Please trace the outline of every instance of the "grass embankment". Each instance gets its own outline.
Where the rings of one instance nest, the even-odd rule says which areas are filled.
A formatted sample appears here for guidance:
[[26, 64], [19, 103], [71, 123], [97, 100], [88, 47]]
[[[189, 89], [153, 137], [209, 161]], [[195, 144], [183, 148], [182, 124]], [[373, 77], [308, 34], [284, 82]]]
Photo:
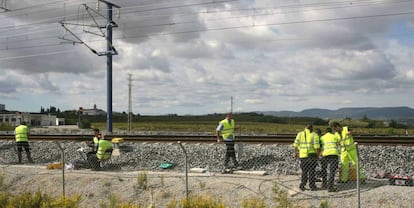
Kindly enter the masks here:
[[[10, 194], [8, 190], [11, 184], [6, 184], [5, 175], [4, 173], [0, 172], [0, 208], [14, 208], [18, 207], [25, 208], [75, 208], [82, 207], [81, 204], [82, 197], [78, 195], [62, 197], [64, 196], [53, 196], [37, 191], [33, 193], [25, 192], [18, 194]], [[167, 203], [165, 207], [172, 208], [223, 208], [227, 207], [225, 202], [220, 198], [209, 195], [190, 195], [179, 200], [173, 199]], [[156, 204], [151, 197], [148, 201], [148, 204], [143, 205], [120, 201], [118, 196], [112, 193], [108, 193], [109, 195], [102, 200], [99, 207], [104, 208], [140, 208], [142, 207], [155, 208], [154, 204]], [[274, 182], [272, 190], [273, 195], [272, 200], [276, 206], [274, 207], [282, 207], [286, 208], [295, 207], [299, 208], [304, 206], [290, 202], [287, 192], [283, 190]], [[241, 208], [264, 208], [269, 207], [265, 202], [265, 198], [252, 197], [241, 201]], [[142, 172], [137, 175], [135, 187], [136, 187], [137, 191], [151, 192], [152, 190], [147, 186], [148, 182], [148, 178], [146, 172]], [[328, 207], [328, 203], [326, 200], [322, 200], [319, 207]], [[145, 194], [141, 196], [147, 196]]]
[[[215, 130], [217, 126], [218, 122], [208, 121], [162, 121], [140, 122], [134, 121], [131, 125], [131, 131], [164, 131], [187, 132], [209, 132], [215, 135]], [[240, 130], [237, 130], [237, 134], [249, 135], [250, 134], [293, 134], [303, 130], [305, 124], [283, 124], [259, 122], [236, 122], [236, 125], [240, 126]], [[363, 123], [355, 121], [352, 123], [344, 124], [351, 126], [354, 135], [370, 134], [383, 135], [405, 135], [406, 133], [410, 134], [414, 133], [414, 129], [399, 129], [387, 127], [377, 128], [369, 128], [363, 127]], [[124, 131], [128, 130], [128, 124], [126, 123], [117, 122], [113, 124], [113, 131], [121, 130]], [[106, 131], [106, 122], [98, 122], [96, 123], [92, 123], [92, 127], [96, 127]], [[328, 125], [314, 125], [314, 129], [319, 127], [323, 133]]]

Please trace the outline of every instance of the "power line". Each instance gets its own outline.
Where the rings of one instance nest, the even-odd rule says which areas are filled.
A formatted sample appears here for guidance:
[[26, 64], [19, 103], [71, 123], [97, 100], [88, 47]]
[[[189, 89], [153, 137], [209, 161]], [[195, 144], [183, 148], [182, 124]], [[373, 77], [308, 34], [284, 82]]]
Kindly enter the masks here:
[[[343, 6], [332, 7], [328, 8], [322, 8], [316, 9], [314, 8], [307, 11], [310, 11], [330, 9], [335, 9], [351, 7], [368, 6], [383, 4], [408, 3], [406, 2], [413, 3], [409, 1], [411, 0], [403, 0], [398, 2], [392, 1], [394, 2], [382, 1], [364, 1]], [[255, 8], [239, 9], [235, 9], [215, 11], [208, 11], [183, 14], [185, 15], [189, 15], [206, 14], [222, 12], [242, 11], [244, 10], [253, 11], [251, 10], [257, 11], [269, 9], [275, 9], [276, 7], [266, 7], [262, 8]], [[14, 28], [34, 25], [50, 23], [55, 23], [53, 22], [42, 22], [52, 19], [58, 19], [68, 17], [73, 17], [79, 15], [79, 12], [78, 14], [74, 14], [67, 16], [60, 16], [52, 18], [46, 19], [38, 20], [38, 22], [27, 24], [23, 24], [15, 26], [12, 26], [0, 27], [0, 29], [6, 29], [12, 27]], [[294, 6], [298, 7], [300, 6], [294, 5], [284, 5], [280, 6], [276, 6], [278, 7], [276, 8], [283, 8], [294, 7]], [[313, 6], [323, 4], [321, 3], [315, 3], [313, 4], [301, 4], [300, 7], [307, 6]], [[170, 14], [155, 14], [156, 17], [157, 16], [161, 16], [172, 15]], [[125, 12], [125, 14], [141, 12], [143, 11], [132, 11], [130, 12]], [[277, 12], [281, 14], [293, 12], [295, 11], [288, 11], [286, 12]], [[190, 6], [192, 5], [182, 5], [178, 6], [173, 6], [175, 7], [179, 7]], [[349, 1], [344, 1], [340, 2], [333, 2], [336, 3], [342, 3], [351, 2]], [[166, 7], [162, 8], [156, 8], [156, 10], [166, 9]], [[367, 2], [364, 4], [360, 4], [364, 2]], [[153, 17], [154, 15], [149, 15]], [[177, 14], [180, 15], [184, 15], [182, 14]], [[328, 3], [323, 3], [326, 4]], [[201, 4], [196, 4], [199, 5]], [[300, 10], [303, 11], [305, 10]]]
[[300, 24], [307, 23], [321, 22], [346, 20], [359, 19], [373, 18], [380, 17], [399, 16], [404, 15], [413, 15], [414, 13], [414, 12], [401, 12], [403, 13], [383, 14], [374, 15], [356, 16], [352, 17], [330, 18], [326, 19], [310, 20], [295, 21], [287, 22], [272, 23], [260, 24], [250, 25], [234, 26], [230, 27], [214, 28], [204, 29], [198, 30], [182, 31], [167, 33], [163, 33], [150, 35], [140, 36], [135, 36], [122, 38], [122, 39], [137, 38], [145, 38], [155, 36], [171, 35], [178, 34], [182, 34], [200, 32], [214, 31], [223, 30], [227, 30], [244, 28], [257, 27], [269, 26], [282, 25]]
[[[222, 30], [226, 30], [244, 28], [254, 27], [258, 27], [274, 25], [282, 25], [293, 24], [308, 23], [315, 22], [334, 21], [344, 20], [357, 19], [368, 18], [383, 17], [401, 15], [412, 15], [414, 12], [403, 12], [401, 13], [384, 14], [372, 15], [359, 16], [349, 17], [333, 18], [314, 20], [300, 21], [284, 22], [276, 23], [258, 24], [253, 26], [251, 25], [245, 25], [228, 27], [216, 28], [203, 29], [195, 30], [183, 31], [164, 33], [155, 34], [142, 36], [134, 36], [119, 38], [114, 38], [118, 40], [125, 39], [146, 38], [148, 37], [166, 35], [174, 35], [190, 33], [199, 32], [215, 31]], [[0, 50], [21, 49], [27, 48], [46, 47], [57, 46], [62, 44], [43, 44], [45, 45], [31, 46], [26, 46], [4, 49], [0, 49]], [[93, 42], [98, 40], [91, 40]]]
[[[73, 14], [71, 15], [59, 16], [51, 18], [46, 19], [42, 19], [38, 20], [35, 22], [27, 24], [16, 25], [10, 26], [0, 27], [0, 31], [2, 29], [6, 29], [20, 27], [24, 27], [37, 25], [50, 23], [54, 23], [58, 20], [68, 17], [76, 17], [80, 14]], [[237, 0], [221, 0], [223, 1], [211, 2], [198, 3], [183, 5], [177, 5], [173, 6], [156, 8], [150, 10], [159, 10], [175, 8], [179, 8], [196, 6], [205, 5], [215, 4], [233, 1], [239, 1]], [[142, 11], [133, 11], [136, 12], [144, 12]], [[49, 21], [49, 20], [53, 20], [54, 21]], [[69, 20], [73, 20], [75, 19], [71, 19]]]
[[[258, 16], [265, 16], [275, 14], [283, 14], [301, 12], [305, 12], [319, 10], [331, 9], [344, 8], [342, 7], [327, 7], [329, 8], [324, 8], [305, 10], [290, 11], [280, 12], [276, 12], [261, 14], [256, 13], [252, 15], [252, 14], [247, 15], [235, 16], [225, 18], [215, 19], [207, 19], [203, 21], [221, 21], [225, 19], [233, 19], [245, 17]], [[146, 25], [137, 26], [137, 27], [124, 28], [124, 32], [125, 31], [129, 29], [136, 29], [148, 27], [167, 26], [171, 26], [175, 25], [184, 24], [196, 23], [196, 21], [188, 21], [184, 22], [174, 22], [158, 24]], [[42, 30], [39, 31], [22, 33], [23, 34], [19, 34], [13, 33], [13, 39], [17, 36], [27, 36], [27, 35], [35, 33], [42, 32]], [[35, 38], [26, 40], [24, 41], [43, 39], [45, 39], [49, 37], [55, 37], [53, 36], [47, 36], [45, 37]], [[254, 8], [255, 11], [267, 9], [269, 9], [269, 7], [265, 8]], [[22, 40], [17, 40], [15, 41], [5, 41], [8, 43], [19, 42]], [[348, 6], [346, 7], [356, 6], [356, 4], [351, 4], [353, 5]], [[54, 29], [46, 29], [48, 30], [43, 30], [45, 31], [52, 30]], [[291, 5], [286, 5], [286, 7], [293, 6]], [[8, 38], [8, 36], [6, 36], [2, 38]], [[386, 3], [383, 1], [379, 2], [382, 3]], [[361, 6], [368, 6], [366, 5], [358, 5]], [[252, 10], [250, 7], [248, 10]], [[317, 5], [315, 4], [309, 4], [312, 5]], [[228, 12], [226, 11], [220, 11], [223, 12]], [[236, 9], [239, 10], [241, 9]]]
[[[385, 14], [360, 16], [356, 17], [336, 18], [325, 19], [313, 20], [298, 21], [286, 22], [274, 23], [251, 25], [245, 25], [228, 27], [216, 28], [204, 29], [196, 30], [182, 31], [156, 34], [140, 36], [134, 36], [128, 37], [114, 38], [114, 40], [131, 39], [135, 39], [153, 37], [157, 36], [172, 35], [186, 34], [190, 33], [203, 32], [216, 31], [236, 29], [260, 27], [267, 26], [296, 24], [311, 23], [317, 22], [336, 21], [347, 20], [368, 18], [385, 17], [401, 15], [413, 15], [414, 12], [407, 12], [405, 13]], [[46, 45], [36, 46], [19, 47], [15, 49], [33, 48], [40, 47], [45, 47], [58, 46], [63, 44], [44, 44]], [[293, 41], [314, 40], [312, 39], [297, 38], [299, 39], [286, 39], [268, 40], [264, 41]], [[391, 36], [403, 36], [412, 35], [412, 33], [406, 33], [402, 34], [391, 34]], [[103, 41], [95, 39], [89, 41], [92, 42]], [[8, 50], [6, 49], [0, 49], [0, 50]]]
[[[221, 3], [235, 1], [239, 0], [221, 0], [223, 1], [207, 2], [201, 3], [197, 3], [182, 5], [178, 5], [148, 9], [127, 12], [123, 12], [124, 14], [139, 13], [150, 11], [170, 9], [197, 6], [204, 5], [208, 5]], [[0, 27], [0, 29], [7, 29], [12, 28], [16, 29], [16, 27], [24, 27], [37, 25], [51, 23], [55, 23], [55, 21], [64, 18], [71, 18], [76, 17], [80, 14], [79, 13], [75, 14], [53, 17], [54, 18], [42, 19], [38, 20], [35, 22], [27, 24], [16, 25], [10, 26]], [[314, 6], [325, 4], [323, 5], [330, 5], [327, 3], [313, 3], [311, 4], [297, 4], [276, 6], [272, 8], [293, 8], [298, 7], [298, 8]], [[383, 4], [400, 3], [409, 2], [409, 0], [404, 0], [397, 2], [390, 2], [382, 0], [380, 1], [376, 1], [366, 0], [361, 2], [372, 2], [372, 3], [379, 2], [383, 2]], [[353, 1], [342, 1], [338, 2], [331, 2], [330, 4], [346, 3], [350, 3]], [[240, 11], [244, 9], [231, 9], [225, 11]], [[256, 10], [266, 9], [270, 9], [271, 7], [265, 8], [253, 8]], [[351, 6], [360, 4], [360, 2], [351, 4]], [[206, 13], [206, 12], [199, 12], [194, 14]], [[208, 11], [207, 13], [212, 13], [212, 11]], [[64, 1], [57, 1], [61, 3]], [[48, 21], [52, 19], [54, 21]], [[74, 20], [73, 18], [69, 20]], [[23, 14], [26, 15], [28, 14]]]
[[[0, 12], [0, 14], [9, 14], [14, 12], [21, 11], [34, 8], [45, 6], [53, 4], [56, 4], [63, 3], [67, 6], [69, 6], [65, 4], [69, 1], [80, 1], [78, 0], [65, 0], [61, 1], [52, 2], [41, 4], [25, 7], [23, 7], [15, 9], [10, 9], [10, 11], [6, 13], [7, 12]], [[6, 18], [21, 16], [25, 15], [26, 13], [22, 14], [16, 14], [12, 15], [12, 14], [8, 16], [1, 18], [0, 19], [0, 20]], [[36, 11], [32, 11], [30, 12], [31, 14], [36, 13], [43, 13], [49, 11], [50, 11], [50, 9], [46, 9], [44, 10]], [[72, 4], [76, 5], [74, 4], [78, 5], [80, 3], [72, 3]], [[94, 0], [92, 1], [88, 1], [91, 2], [97, 2]]]
[[17, 59], [22, 58], [34, 57], [41, 56], [51, 55], [64, 53], [75, 52], [75, 49], [71, 49], [71, 50], [58, 51], [52, 52], [43, 53], [39, 53], [28, 55], [17, 56], [11, 57], [5, 57], [1, 58], [0, 56], [0, 61], [5, 60]]

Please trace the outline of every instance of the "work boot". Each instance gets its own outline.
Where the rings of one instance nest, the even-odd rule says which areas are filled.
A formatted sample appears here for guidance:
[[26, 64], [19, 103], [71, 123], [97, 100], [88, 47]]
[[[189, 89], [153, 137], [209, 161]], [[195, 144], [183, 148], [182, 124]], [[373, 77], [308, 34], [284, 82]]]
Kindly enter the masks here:
[[32, 159], [31, 154], [30, 152], [26, 152], [27, 158], [29, 162], [30, 163], [34, 163]]

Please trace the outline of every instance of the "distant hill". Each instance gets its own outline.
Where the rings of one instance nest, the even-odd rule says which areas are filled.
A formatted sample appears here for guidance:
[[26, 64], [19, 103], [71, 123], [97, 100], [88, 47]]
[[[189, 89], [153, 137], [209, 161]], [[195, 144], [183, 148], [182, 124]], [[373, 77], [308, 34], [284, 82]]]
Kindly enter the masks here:
[[341, 108], [337, 110], [319, 109], [316, 108], [312, 109], [307, 109], [299, 112], [291, 111], [267, 111], [257, 112], [265, 115], [269, 115], [281, 117], [317, 117], [325, 119], [331, 119], [346, 118], [359, 119], [365, 116], [370, 119], [379, 120], [402, 120], [407, 121], [414, 120], [414, 109], [407, 107], [360, 107], [358, 108]]

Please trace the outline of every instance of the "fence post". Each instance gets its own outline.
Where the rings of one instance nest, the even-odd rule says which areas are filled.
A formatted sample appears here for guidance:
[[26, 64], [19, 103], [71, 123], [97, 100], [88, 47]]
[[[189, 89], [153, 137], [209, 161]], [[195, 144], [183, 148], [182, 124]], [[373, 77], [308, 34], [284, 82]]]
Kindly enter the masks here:
[[187, 199], [189, 194], [188, 187], [188, 166], [187, 155], [186, 151], [181, 142], [182, 141], [178, 141], [178, 143], [182, 149], [184, 153], [185, 157], [185, 183], [186, 193], [186, 197]]
[[243, 154], [243, 146], [241, 134], [242, 134], [241, 127], [240, 125], [239, 127], [239, 131], [238, 142], [237, 140], [238, 144], [238, 152], [237, 152], [239, 164], [241, 163], [241, 159]]
[[61, 151], [61, 155], [62, 171], [62, 195], [64, 199], [65, 197], [65, 161], [64, 148], [57, 142], [55, 142]]
[[358, 144], [359, 143], [355, 142], [356, 152], [357, 156], [356, 154], [356, 177], [357, 199], [358, 206], [356, 207], [360, 208], [361, 207], [360, 198], [360, 170], [359, 166], [360, 168], [359, 155]]

